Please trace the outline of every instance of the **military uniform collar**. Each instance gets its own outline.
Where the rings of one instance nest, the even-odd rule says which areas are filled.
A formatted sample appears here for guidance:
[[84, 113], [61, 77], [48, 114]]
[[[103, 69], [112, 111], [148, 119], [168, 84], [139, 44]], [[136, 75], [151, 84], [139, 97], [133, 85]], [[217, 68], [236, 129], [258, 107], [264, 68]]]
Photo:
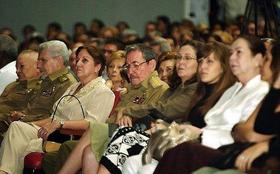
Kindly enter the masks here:
[[17, 79], [16, 82], [21, 85], [24, 86], [26, 86], [27, 82], [27, 80], [21, 80]]
[[38, 84], [37, 81], [38, 83], [38, 78], [34, 78], [34, 79], [27, 80], [27, 88], [30, 89], [28, 88], [33, 88]]
[[68, 68], [64, 67], [66, 68], [60, 69], [62, 70], [57, 71], [54, 73], [48, 76], [51, 81], [53, 81], [59, 77], [63, 75], [68, 73]]
[[151, 73], [151, 75], [140, 84], [138, 85], [132, 86], [132, 88], [140, 88], [141, 87], [148, 88], [150, 84], [150, 81], [153, 77], [158, 76], [158, 73], [155, 71]]

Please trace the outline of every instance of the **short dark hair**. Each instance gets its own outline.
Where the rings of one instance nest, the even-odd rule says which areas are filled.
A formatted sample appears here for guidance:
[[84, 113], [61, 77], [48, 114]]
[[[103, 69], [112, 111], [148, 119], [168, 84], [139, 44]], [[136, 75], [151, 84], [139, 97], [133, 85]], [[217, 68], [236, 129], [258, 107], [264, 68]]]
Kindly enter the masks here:
[[102, 28], [106, 25], [103, 23], [104, 22], [99, 19], [94, 19], [90, 22], [98, 24], [99, 29], [100, 28]]
[[96, 64], [100, 64], [101, 66], [101, 67], [98, 73], [98, 76], [101, 76], [103, 71], [104, 71], [105, 67], [105, 59], [104, 55], [101, 50], [97, 49], [98, 48], [91, 46], [87, 45], [85, 46], [81, 46], [77, 49], [76, 54], [77, 57], [78, 55], [81, 51], [81, 50], [85, 50], [90, 54], [93, 59], [95, 63]]
[[124, 43], [118, 39], [114, 38], [108, 38], [110, 39], [106, 39], [104, 45], [109, 44], [117, 45], [116, 46], [118, 51], [119, 50], [123, 50], [124, 48]]
[[84, 23], [80, 22], [76, 22], [74, 25], [74, 27], [82, 27], [86, 29], [86, 25]]
[[57, 31], [61, 32], [62, 30], [62, 28], [60, 24], [56, 22], [52, 22], [48, 24], [48, 28], [53, 28]]
[[143, 58], [147, 61], [149, 61], [153, 59], [157, 60], [156, 59], [156, 54], [151, 48], [146, 46], [143, 44], [132, 44], [134, 45], [129, 45], [125, 48], [126, 54], [127, 55], [129, 53], [133, 51], [139, 51], [143, 54]]

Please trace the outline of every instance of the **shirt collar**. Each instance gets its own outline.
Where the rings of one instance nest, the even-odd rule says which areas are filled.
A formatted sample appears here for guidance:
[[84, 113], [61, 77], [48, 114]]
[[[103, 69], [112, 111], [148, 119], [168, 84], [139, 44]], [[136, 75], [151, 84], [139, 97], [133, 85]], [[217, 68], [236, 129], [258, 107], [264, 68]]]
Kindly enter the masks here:
[[261, 80], [261, 75], [257, 74], [259, 75], [257, 75], [248, 81], [246, 85], [244, 86], [249, 87], [255, 86], [258, 82], [262, 81]]

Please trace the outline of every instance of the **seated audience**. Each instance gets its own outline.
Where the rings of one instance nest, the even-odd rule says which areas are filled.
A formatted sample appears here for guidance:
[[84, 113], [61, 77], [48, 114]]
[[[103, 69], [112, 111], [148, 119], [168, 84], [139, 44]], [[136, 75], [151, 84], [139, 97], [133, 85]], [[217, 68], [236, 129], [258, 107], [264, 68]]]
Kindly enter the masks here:
[[[241, 121], [246, 121], [256, 108], [268, 91], [268, 84], [260, 79], [260, 70], [265, 54], [265, 48], [263, 43], [258, 38], [251, 36], [241, 36], [231, 46], [230, 66], [231, 70], [238, 80], [233, 86], [226, 90], [217, 103], [207, 113], [204, 118], [206, 126], [201, 129], [189, 126], [185, 126], [197, 131], [197, 134], [201, 134], [201, 144], [187, 142], [179, 145], [167, 151], [164, 155], [156, 169], [155, 173], [180, 173], [190, 173], [199, 167], [202, 162], [207, 159], [203, 156], [198, 155], [196, 159], [192, 159], [193, 155], [188, 155], [194, 152], [203, 154], [206, 151], [203, 151], [203, 145], [213, 148], [217, 148], [223, 145], [229, 144], [233, 142], [233, 138], [231, 135], [231, 130], [235, 124]], [[170, 169], [166, 164], [174, 166]], [[198, 151], [202, 148], [201, 152]], [[178, 161], [184, 161], [182, 162], [176, 162]]]
[[[259, 109], [256, 110], [256, 114], [251, 116], [251, 123], [238, 123], [234, 128], [233, 132], [232, 132], [236, 142], [238, 142], [234, 144], [240, 144], [241, 141], [246, 147], [244, 148], [241, 147], [238, 153], [231, 157], [231, 163], [226, 167], [231, 168], [235, 167], [241, 171], [251, 173], [261, 172], [262, 173], [279, 173], [280, 169], [279, 166], [279, 135], [279, 119], [276, 117], [279, 116], [279, 103], [280, 75], [279, 73], [280, 69], [280, 45], [279, 41], [273, 44], [272, 53], [272, 57], [268, 53], [267, 59], [264, 65], [263, 70], [264, 74], [263, 75], [272, 85], [270, 90], [266, 97], [263, 101]], [[223, 152], [212, 150], [207, 156], [210, 160], [215, 158], [211, 154], [215, 154], [216, 159], [228, 157], [234, 154], [225, 154]], [[203, 168], [197, 172], [201, 172], [211, 170], [215, 169]], [[203, 165], [208, 165], [218, 167], [220, 167], [214, 164], [209, 163]], [[276, 161], [274, 166], [272, 162], [276, 160], [275, 159], [278, 160], [278, 166]], [[250, 126], [244, 127], [246, 124]]]
[[[228, 59], [230, 54], [229, 53], [229, 49], [224, 45], [220, 43], [214, 42], [205, 45], [202, 51], [202, 57], [197, 61], [199, 62], [198, 69], [199, 81], [197, 90], [193, 96], [189, 107], [192, 108], [188, 116], [183, 119], [189, 122], [198, 127], [202, 127], [205, 126], [205, 122], [203, 120], [204, 116], [209, 109], [214, 105], [222, 94], [228, 87], [232, 85], [235, 79], [229, 68], [229, 63]], [[133, 156], [124, 164], [123, 173], [135, 173], [142, 170], [142, 165], [141, 156]], [[159, 141], [153, 142], [159, 144], [156, 146], [150, 143], [148, 147], [154, 147], [157, 155], [157, 160], [159, 160], [163, 153], [165, 148], [171, 148], [172, 144], [175, 146], [175, 142], [168, 145], [169, 138], [172, 143], [172, 137], [167, 137], [166, 140]], [[153, 160], [153, 164], [149, 165], [150, 171], [153, 172], [157, 162], [156, 160]], [[163, 139], [166, 135], [162, 135], [162, 137], [153, 137], [156, 139]], [[157, 154], [160, 150], [161, 155]], [[148, 172], [146, 169], [145, 171], [147, 174]], [[158, 149], [156, 148], [158, 145]], [[149, 152], [146, 154], [150, 154]]]
[[[125, 66], [127, 70], [128, 76], [131, 83], [127, 87], [127, 93], [121, 96], [121, 101], [115, 109], [117, 111], [125, 107], [140, 105], [155, 102], [161, 97], [168, 88], [167, 84], [160, 80], [155, 70], [156, 64], [155, 57], [155, 53], [149, 48], [141, 44], [133, 45], [127, 47], [126, 52], [126, 62]], [[68, 166], [61, 170], [61, 174], [62, 172], [69, 173], [78, 171], [81, 167], [82, 163], [83, 151], [94, 151], [98, 160], [100, 158], [106, 146], [107, 141], [111, 135], [111, 134], [116, 128], [115, 124], [105, 124], [101, 123], [91, 122], [90, 127], [86, 133], [82, 137], [70, 156], [69, 160], [72, 165]], [[75, 144], [71, 142], [67, 142], [62, 145], [59, 151], [55, 154], [46, 155], [44, 158], [43, 167], [45, 174], [50, 172], [49, 168], [53, 168], [53, 166], [56, 166], [53, 173], [57, 173], [57, 170], [61, 168], [63, 164], [69, 153]], [[111, 123], [115, 123], [116, 115], [112, 114], [107, 122]], [[92, 167], [96, 166], [91, 160], [87, 160]], [[77, 159], [79, 159], [79, 163], [77, 163]]]
[[[127, 126], [125, 127], [120, 127], [116, 132], [112, 138], [100, 162], [102, 165], [99, 170], [99, 172], [103, 172], [102, 170], [108, 170], [112, 173], [120, 173], [122, 165], [129, 156], [132, 156], [132, 154], [126, 152], [127, 147], [132, 151], [134, 151], [133, 143], [139, 145], [137, 150], [141, 150], [142, 148], [146, 147], [149, 137], [146, 133], [138, 132], [138, 127], [128, 128], [132, 126], [132, 119], [139, 118], [139, 119], [152, 116], [166, 117], [167, 120], [171, 120], [178, 119], [182, 118], [183, 114], [189, 112], [189, 104], [194, 93], [197, 87], [196, 77], [197, 67], [198, 66], [197, 59], [199, 59], [202, 54], [203, 43], [193, 41], [185, 44], [181, 47], [178, 54], [174, 54], [176, 61], [176, 71], [178, 71], [174, 74], [179, 76], [179, 79], [177, 81], [173, 81], [172, 85], [169, 90], [161, 97], [159, 101], [155, 103], [132, 107], [126, 107], [122, 112], [121, 118], [118, 122], [120, 126]], [[128, 137], [134, 137], [134, 141], [128, 144], [119, 140], [124, 139]], [[116, 158], [120, 158], [124, 159], [120, 163], [115, 160]], [[118, 147], [116, 151], [112, 152], [111, 149], [116, 146]], [[138, 142], [138, 137], [144, 141]], [[138, 155], [140, 152], [133, 153], [133, 155]], [[149, 127], [149, 121], [147, 125], [146, 127]], [[126, 149], [121, 147], [126, 146]]]

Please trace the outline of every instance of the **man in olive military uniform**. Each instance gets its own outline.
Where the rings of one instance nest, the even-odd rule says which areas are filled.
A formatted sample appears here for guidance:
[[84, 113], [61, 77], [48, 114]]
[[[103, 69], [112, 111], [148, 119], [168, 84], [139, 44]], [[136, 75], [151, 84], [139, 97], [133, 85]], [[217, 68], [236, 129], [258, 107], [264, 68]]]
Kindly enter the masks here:
[[[116, 106], [116, 111], [120, 110], [126, 107], [156, 102], [168, 88], [167, 84], [159, 79], [156, 71], [155, 73], [156, 61], [156, 55], [151, 49], [146, 47], [142, 45], [134, 45], [127, 48], [126, 63], [125, 67], [127, 71], [129, 79], [131, 83], [127, 86], [127, 93], [121, 97], [121, 102]], [[74, 141], [70, 141], [63, 143], [58, 152], [48, 153], [45, 156], [43, 162], [43, 169], [46, 174], [52, 173], [56, 173], [61, 168], [68, 156], [71, 151], [75, 146], [78, 143]], [[91, 139], [93, 139], [92, 144], [96, 144], [96, 146], [103, 147], [97, 151], [101, 150], [95, 154], [99, 159], [101, 154], [102, 156], [103, 149], [107, 147], [104, 143], [108, 141], [110, 132], [114, 130], [109, 130], [111, 124], [99, 123], [92, 123], [97, 131]], [[116, 123], [117, 119], [116, 115], [111, 115], [107, 122], [110, 123]]]
[[18, 57], [16, 63], [16, 65], [18, 80], [7, 85], [0, 97], [0, 137], [6, 131], [9, 125], [10, 120], [8, 119], [11, 111], [18, 110], [22, 110], [27, 106], [26, 97], [28, 93], [35, 89], [41, 87], [37, 85], [38, 78], [40, 74], [40, 72], [37, 66], [38, 52], [30, 50], [26, 50], [22, 52], [21, 52]]

